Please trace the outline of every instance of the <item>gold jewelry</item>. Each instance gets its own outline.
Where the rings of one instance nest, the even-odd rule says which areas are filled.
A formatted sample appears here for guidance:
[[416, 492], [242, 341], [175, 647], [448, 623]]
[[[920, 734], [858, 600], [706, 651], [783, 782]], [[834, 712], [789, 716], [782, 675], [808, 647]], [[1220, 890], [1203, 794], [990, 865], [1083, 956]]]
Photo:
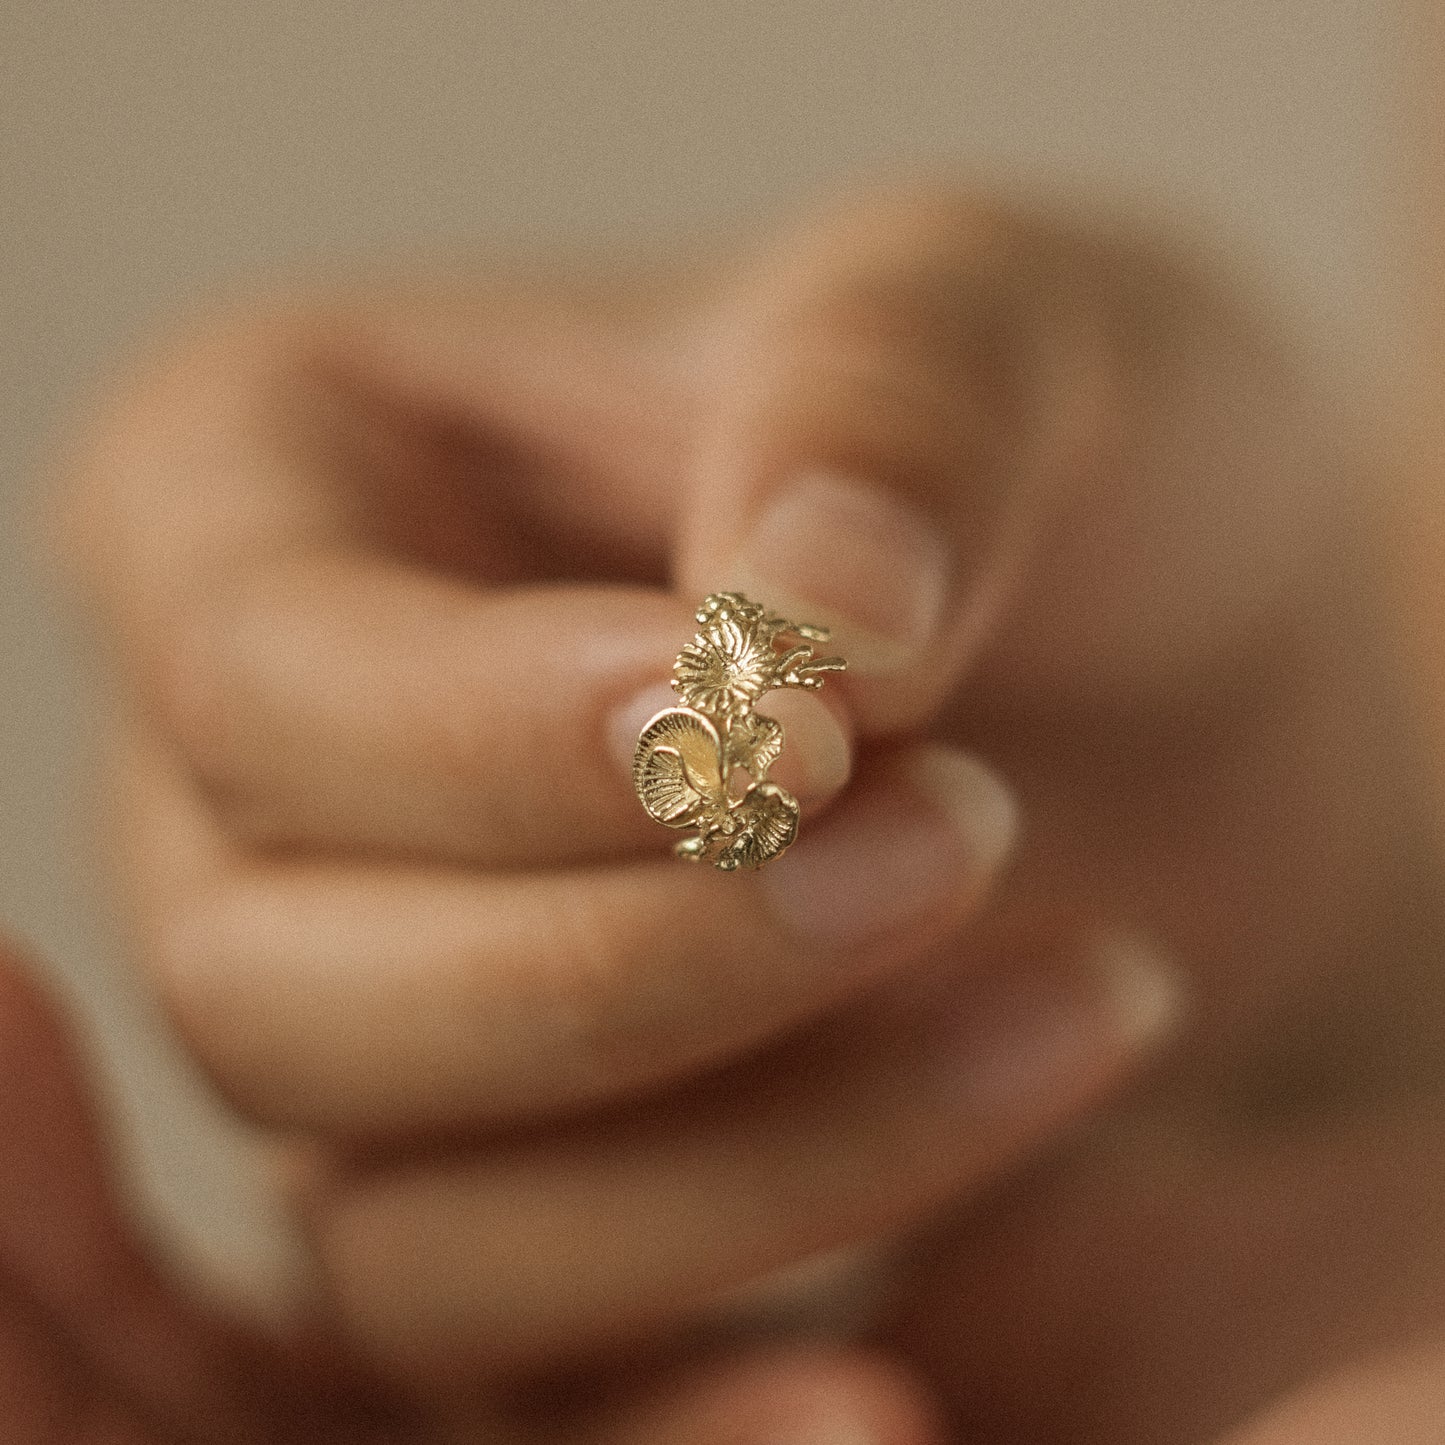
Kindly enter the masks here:
[[[800, 808], [795, 797], [766, 777], [784, 747], [781, 723], [752, 710], [762, 694], [777, 688], [818, 689], [828, 673], [847, 668], [842, 657], [815, 658], [812, 644], [828, 641], [828, 630], [787, 621], [735, 592], [710, 595], [695, 615], [701, 629], [677, 657], [672, 685], [686, 705], [661, 711], [642, 728], [634, 760], [633, 781], [641, 803], [655, 820], [672, 828], [698, 828], [698, 833], [676, 845], [677, 856], [692, 861], [709, 861], [723, 871], [759, 867], [781, 854], [796, 838]], [[742, 792], [734, 793], [733, 772], [742, 771], [751, 780]], [[779, 652], [776, 645], [790, 636], [804, 640]]]

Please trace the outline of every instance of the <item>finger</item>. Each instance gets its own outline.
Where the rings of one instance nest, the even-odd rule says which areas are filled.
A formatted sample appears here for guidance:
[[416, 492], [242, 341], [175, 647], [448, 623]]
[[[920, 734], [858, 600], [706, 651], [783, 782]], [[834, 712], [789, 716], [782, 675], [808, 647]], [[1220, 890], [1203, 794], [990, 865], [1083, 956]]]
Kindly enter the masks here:
[[[659, 551], [665, 518], [639, 519], [639, 500], [599, 460], [599, 434], [626, 456], [640, 383], [612, 424], [575, 394], [596, 391], [602, 331], [521, 306], [482, 315], [475, 301], [445, 322], [420, 303], [293, 313], [221, 327], [120, 401], [78, 463], [65, 505], [67, 553], [101, 606], [144, 708], [183, 749], [242, 834], [261, 842], [343, 844], [502, 862], [528, 862], [555, 845], [562, 855], [595, 852], [643, 837], [642, 814], [608, 770], [602, 712], [644, 683], [664, 679], [691, 626], [682, 610], [643, 590], [587, 589], [525, 600], [488, 589], [536, 573], [606, 574], [614, 541], [646, 535]], [[546, 447], [537, 429], [545, 382], [527, 348], [549, 354], [545, 384], [574, 398], [558, 408]], [[450, 360], [419, 368], [415, 355], [429, 334]], [[460, 415], [460, 372], [472, 365], [472, 406]], [[490, 342], [464, 353], [456, 338], [469, 324]], [[582, 518], [567, 532], [569, 498]]]
[[[948, 749], [919, 748], [880, 765], [784, 856], [758, 874], [724, 874], [675, 861], [489, 877], [416, 869], [305, 864], [241, 865], [179, 799], [159, 813], [162, 763], [126, 814], [131, 892], [144, 902], [138, 923], [161, 988], [193, 1045], [229, 1094], [251, 1112], [273, 1122], [363, 1135], [455, 1128], [547, 1112], [648, 1087], [731, 1056], [834, 1005], [887, 972], [901, 969], [972, 910], [1005, 858], [1015, 826], [1009, 795], [977, 762]], [[175, 855], [188, 860], [167, 877], [161, 874]]]
[[724, 1074], [683, 1094], [560, 1133], [506, 1140], [484, 1155], [383, 1167], [341, 1180], [315, 1204], [313, 1228], [338, 1307], [363, 1347], [395, 1370], [446, 1373], [512, 1368], [539, 1357], [613, 1343], [696, 1310], [710, 1298], [814, 1254], [886, 1231], [998, 1176], [1051, 1129], [1075, 1116], [1120, 1076], [1172, 1013], [1166, 976], [1136, 948], [1094, 939], [1043, 957], [999, 959], [983, 976], [948, 974], [933, 986], [867, 1011], [750, 1069]]
[[[993, 1207], [944, 1218], [919, 1241], [897, 1284], [908, 1304], [892, 1341], [939, 1387], [951, 1416], [985, 1425], [990, 1439], [1053, 1439], [1087, 1421], [1095, 1437], [1132, 1445], [1158, 1441], [1161, 1420], [1183, 1439], [1214, 1439], [1228, 1419], [1242, 1420], [1338, 1363], [1385, 1344], [1438, 1332], [1445, 1289], [1438, 1088], [1433, 1061], [1402, 1088], [1375, 1051], [1399, 1052], [1399, 1030], [1387, 1029], [1366, 1049], [1333, 1037], [1328, 1085], [1320, 1087], [1317, 1056], [1283, 1044], [1280, 1056], [1232, 1066], [1224, 1093], [1161, 1108], [1157, 1089], [1125, 1109]], [[1047, 1241], [1047, 1268], [1039, 1268], [1041, 1241]], [[1040, 1377], [1036, 1362], [1056, 1362]]]
[[[683, 607], [663, 594], [639, 589], [562, 587], [489, 592], [385, 562], [307, 562], [259, 571], [192, 613], [182, 632], [166, 723], [230, 829], [248, 842], [512, 866], [603, 856], [666, 844], [633, 793], [628, 774], [637, 736], [636, 697], [655, 699], [693, 625]], [[810, 696], [788, 712], [787, 764], [805, 802], [837, 790], [849, 771], [849, 743], [835, 712]], [[633, 724], [625, 758], [618, 758], [617, 718]]]
[[1225, 1445], [1359, 1445], [1376, 1440], [1394, 1445], [1437, 1445], [1445, 1415], [1445, 1342], [1435, 1339], [1386, 1354], [1343, 1371], [1330, 1380], [1310, 1386], [1247, 1427], [1229, 1435]]
[[[56, 1004], [4, 940], [0, 940], [0, 1293], [0, 1406], [11, 1410], [46, 1400], [52, 1419], [79, 1419], [92, 1408], [98, 1421], [115, 1417], [116, 1440], [135, 1406], [150, 1424], [180, 1427], [224, 1417], [237, 1429], [254, 1420], [236, 1340], [167, 1288], [146, 1260], [119, 1203], [87, 1076], [73, 1033]], [[8, 1440], [11, 1436], [12, 1415], [2, 1415], [0, 1430]]]
[[567, 1445], [836, 1445], [946, 1445], [946, 1435], [926, 1402], [922, 1388], [898, 1366], [860, 1351], [796, 1347], [766, 1349], [755, 1356], [696, 1366], [612, 1418], [567, 1439]]
[[1234, 304], [1154, 245], [945, 191], [878, 197], [815, 217], [761, 259], [717, 310], [708, 333], [717, 401], [705, 416], [682, 528], [681, 578], [694, 589], [737, 587], [789, 615], [829, 624], [852, 665], [846, 684], [867, 732], [916, 724], [987, 651], [990, 688], [1004, 697], [1093, 702], [1144, 686], [1156, 694], [1233, 651], [1262, 607], [1277, 603], [1337, 519], [1347, 469], [1292, 375]]
[[638, 339], [636, 288], [468, 275], [453, 277], [368, 277], [348, 294], [282, 300], [216, 315], [166, 342], [116, 395], [75, 449], [53, 510], [63, 559], [137, 657], [219, 581], [256, 564], [323, 549], [397, 556], [450, 573], [497, 578], [526, 574], [542, 543], [555, 545], [578, 572], [656, 570], [670, 529], [669, 497], [686, 398]]

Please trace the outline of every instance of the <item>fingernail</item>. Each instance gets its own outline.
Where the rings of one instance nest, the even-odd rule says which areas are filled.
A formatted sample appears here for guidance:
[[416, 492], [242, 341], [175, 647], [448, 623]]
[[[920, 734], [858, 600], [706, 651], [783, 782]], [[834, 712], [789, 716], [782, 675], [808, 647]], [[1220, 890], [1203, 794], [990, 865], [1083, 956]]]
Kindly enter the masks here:
[[[779, 721], [784, 729], [784, 750], [772, 768], [769, 776], [805, 802], [835, 795], [847, 782], [852, 768], [852, 739], [834, 711], [818, 697], [806, 693], [778, 691], [767, 695], [759, 704], [758, 711]], [[616, 765], [622, 775], [630, 779], [638, 737], [645, 724], [660, 711], [682, 705], [678, 695], [664, 682], [646, 687], [620, 704], [608, 718], [608, 741]]]
[[812, 693], [780, 690], [763, 698], [757, 710], [776, 719], [784, 727], [784, 749], [769, 773], [771, 778], [803, 800], [814, 800], [834, 795], [848, 782], [852, 770], [853, 752], [851, 737], [831, 707]]
[[1065, 959], [1015, 961], [999, 971], [995, 986], [961, 987], [957, 997], [939, 1011], [958, 1020], [959, 1034], [949, 1051], [955, 1061], [950, 1087], [959, 1090], [968, 1113], [980, 1117], [1041, 1116], [1118, 1074], [1120, 1069], [1172, 1033], [1181, 1017], [1184, 994], [1177, 970], [1155, 949], [1139, 939], [1107, 933], [1090, 940]]
[[613, 709], [607, 720], [607, 740], [616, 768], [622, 776], [630, 780], [639, 736], [646, 723], [660, 711], [680, 705], [680, 699], [666, 682], [659, 682], [648, 685], [630, 696]]
[[949, 553], [945, 543], [919, 509], [874, 485], [827, 472], [800, 476], [770, 500], [752, 526], [726, 574], [726, 584], [799, 621], [833, 628], [833, 643], [856, 671], [880, 674], [898, 670], [927, 647], [940, 625], [949, 587]]
[[1145, 1050], [1173, 1032], [1184, 1009], [1186, 994], [1180, 972], [1146, 941], [1116, 932], [1097, 940], [1092, 962], [1104, 984], [1109, 1013], [1118, 1036], [1136, 1050]]
[[952, 911], [983, 887], [1009, 852], [1017, 832], [1017, 810], [1009, 789], [980, 763], [956, 750], [926, 745], [916, 749], [840, 807], [762, 874], [762, 886], [778, 916], [793, 930], [810, 938], [852, 946]]

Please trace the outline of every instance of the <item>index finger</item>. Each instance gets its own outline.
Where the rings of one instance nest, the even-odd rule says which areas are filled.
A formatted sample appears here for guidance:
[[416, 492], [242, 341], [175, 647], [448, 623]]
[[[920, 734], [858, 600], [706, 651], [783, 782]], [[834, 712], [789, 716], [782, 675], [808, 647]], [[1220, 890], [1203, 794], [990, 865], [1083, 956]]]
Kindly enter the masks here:
[[516, 588], [552, 576], [645, 575], [660, 567], [669, 521], [661, 474], [678, 402], [626, 339], [626, 325], [560, 302], [444, 292], [357, 307], [301, 308], [224, 325], [168, 362], [117, 406], [85, 453], [67, 500], [67, 548], [99, 605], [143, 709], [185, 756], [238, 833], [259, 841], [508, 864], [590, 855], [655, 838], [606, 751], [603, 715], [648, 683], [661, 682], [689, 629], [682, 606], [645, 587]]

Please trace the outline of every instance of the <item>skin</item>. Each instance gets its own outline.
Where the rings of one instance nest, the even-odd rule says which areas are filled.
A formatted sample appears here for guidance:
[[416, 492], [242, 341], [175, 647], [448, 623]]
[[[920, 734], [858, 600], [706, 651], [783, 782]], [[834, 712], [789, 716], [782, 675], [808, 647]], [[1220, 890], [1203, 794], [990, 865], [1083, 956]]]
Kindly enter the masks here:
[[859, 1350], [778, 1347], [751, 1357], [654, 1368], [626, 1401], [594, 1391], [590, 1407], [468, 1401], [465, 1407], [424, 1408], [382, 1387], [316, 1343], [279, 1345], [202, 1311], [151, 1265], [116, 1203], [81, 1058], [59, 1011], [8, 943], [0, 946], [0, 1139], [6, 1163], [6, 1186], [0, 1193], [0, 1415], [7, 1441], [23, 1445], [385, 1445], [734, 1445], [826, 1437], [840, 1419], [856, 1422], [889, 1445], [926, 1445], [940, 1437], [898, 1369]]
[[[282, 1133], [322, 1285], [301, 1307], [328, 1349], [422, 1408], [670, 1345], [709, 1358], [699, 1327], [740, 1290], [828, 1249], [865, 1246], [888, 1267], [871, 1343], [890, 1367], [830, 1360], [830, 1399], [859, 1388], [889, 1429], [946, 1439], [1139, 1442], [1213, 1439], [1307, 1382], [1441, 1323], [1441, 1020], [1434, 844], [1383, 626], [1372, 544], [1376, 483], [1253, 299], [1170, 245], [953, 191], [921, 189], [848, 198], [738, 259], [666, 275], [410, 278], [251, 309], [205, 324], [136, 371], [70, 461], [58, 508], [60, 541], [120, 680], [112, 793], [120, 894], [142, 958], [188, 1042], [237, 1107]], [[608, 745], [609, 719], [665, 676], [697, 597], [740, 583], [801, 620], [830, 622], [854, 668], [790, 722], [805, 833], [789, 856], [759, 876], [723, 878], [666, 860]], [[741, 1421], [756, 1383], [743, 1369], [709, 1398]]]

